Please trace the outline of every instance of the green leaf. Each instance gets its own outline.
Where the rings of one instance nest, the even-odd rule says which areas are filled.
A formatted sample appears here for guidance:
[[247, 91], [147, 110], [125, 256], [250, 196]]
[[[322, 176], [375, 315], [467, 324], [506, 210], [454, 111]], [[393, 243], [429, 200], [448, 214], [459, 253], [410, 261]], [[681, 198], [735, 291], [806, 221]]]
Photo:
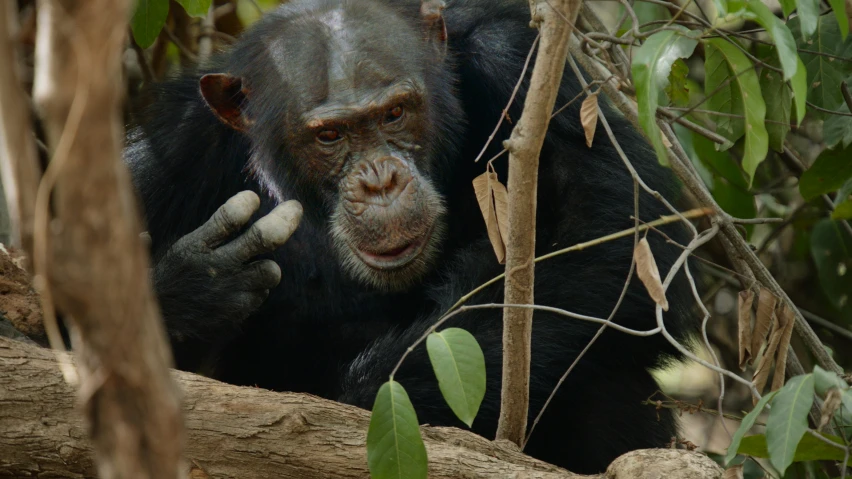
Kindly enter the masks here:
[[[723, 39], [706, 40], [705, 81], [705, 89], [709, 95], [732, 75], [734, 79], [708, 100], [712, 109], [737, 114], [745, 114], [745, 145], [743, 155], [743, 168], [748, 176], [750, 188], [757, 167], [766, 157], [768, 150], [768, 135], [764, 121], [766, 110], [757, 75], [751, 62], [737, 47]], [[734, 141], [740, 136], [731, 130], [739, 124], [728, 124], [728, 138]], [[720, 129], [724, 123], [720, 118], [718, 125]]]
[[842, 187], [847, 180], [852, 177], [852, 150], [825, 150], [815, 161], [809, 169], [802, 174], [799, 181], [799, 191], [803, 198], [808, 201], [823, 194], [835, 191]]
[[815, 392], [821, 396], [825, 396], [828, 390], [834, 388], [838, 388], [842, 390], [848, 389], [848, 387], [844, 380], [835, 373], [824, 369], [817, 365], [814, 367], [813, 374], [815, 382]]
[[151, 46], [154, 42], [165, 24], [168, 15], [169, 7], [169, 0], [138, 0], [137, 6], [131, 21], [131, 27], [135, 41], [143, 49]]
[[443, 396], [450, 407], [460, 420], [471, 427], [485, 394], [486, 382], [485, 362], [483, 353], [475, 338], [468, 332], [459, 328], [449, 328], [442, 331], [430, 334], [427, 338], [427, 350]]
[[[793, 462], [798, 462], [822, 460], [843, 460], [844, 456], [843, 450], [828, 444], [811, 434], [805, 434], [797, 446]], [[760, 434], [743, 438], [737, 453], [757, 458], [769, 458], [766, 435]], [[834, 440], [841, 444], [845, 443], [841, 437], [829, 435], [823, 435], [829, 439]]]
[[663, 143], [660, 130], [656, 122], [656, 112], [658, 105], [659, 90], [666, 86], [672, 65], [677, 58], [688, 58], [694, 50], [697, 44], [696, 40], [685, 35], [691, 33], [686, 28], [680, 27], [678, 31], [672, 30], [661, 31], [650, 36], [641, 47], [635, 50], [632, 65], [632, 71], [638, 104], [639, 114], [639, 122], [657, 153], [658, 161], [663, 165], [668, 165], [666, 149]]
[[793, 91], [793, 97], [795, 102], [796, 120], [796, 126], [800, 124], [806, 113], [806, 106], [808, 90], [807, 75], [807, 70], [803, 62], [797, 55], [797, 62], [798, 66], [795, 75], [789, 80]]
[[846, 200], [835, 207], [835, 209], [831, 215], [831, 219], [836, 220], [845, 220], [852, 219], [852, 200]]
[[376, 397], [367, 434], [367, 459], [372, 479], [401, 479], [405, 478], [418, 479], [427, 477], [427, 456], [425, 446], [422, 440], [416, 414], [407, 394], [402, 385], [394, 381], [389, 381], [382, 385]]
[[725, 457], [724, 462], [727, 466], [736, 455], [744, 436], [751, 428], [765, 407], [776, 395], [777, 391], [773, 391], [768, 394], [763, 396], [755, 406], [753, 410], [744, 417], [739, 427], [733, 436]]
[[796, 9], [796, 4], [795, 0], [782, 0], [780, 1], [782, 8], [783, 14], [785, 18], [790, 16], [790, 14]]
[[811, 254], [817, 270], [821, 287], [832, 306], [842, 313], [852, 317], [852, 263], [852, 239], [838, 223], [828, 219], [823, 219], [814, 226], [811, 235]]
[[[784, 81], [789, 79], [796, 73], [797, 63], [796, 42], [790, 30], [785, 23], [774, 15], [769, 8], [759, 0], [733, 0], [728, 3], [729, 10], [737, 10], [737, 15], [745, 19], [754, 21], [764, 27], [775, 45], [779, 61], [784, 74]], [[800, 0], [817, 2], [819, 0]]]
[[[833, 16], [825, 15], [819, 18], [816, 31], [809, 40], [801, 39], [801, 29], [798, 18], [792, 19], [789, 23], [790, 29], [799, 40], [798, 45], [799, 49], [817, 52], [813, 53], [801, 52], [801, 58], [807, 70], [808, 100], [817, 106], [831, 110], [837, 110], [843, 103], [842, 95], [840, 89], [840, 83], [852, 74], [852, 62], [843, 61], [837, 58], [852, 58], [852, 41], [848, 37], [843, 41], [837, 21]], [[816, 116], [822, 118], [825, 114], [814, 112]]]
[[[769, 146], [776, 151], [782, 152], [784, 140], [790, 129], [790, 118], [792, 103], [791, 93], [780, 73], [764, 67], [760, 73], [760, 86], [766, 107], [766, 120], [771, 120], [771, 123], [767, 121], [766, 128], [768, 135]], [[775, 66], [778, 62], [770, 61], [771, 65]]]
[[212, 0], [176, 0], [184, 9], [190, 16], [197, 17], [202, 17], [206, 16], [209, 10]]
[[687, 77], [689, 69], [685, 62], [678, 58], [673, 64], [668, 78], [669, 83], [665, 90], [666, 94], [673, 104], [680, 107], [686, 107], [689, 103], [689, 91], [687, 87]]
[[820, 4], [819, 0], [797, 0], [798, 12], [798, 17], [800, 22], [802, 35], [807, 40], [816, 30], [818, 22]]
[[766, 435], [771, 464], [777, 469], [782, 476], [786, 470], [793, 461], [798, 445], [808, 428], [807, 417], [814, 399], [814, 379], [812, 374], [792, 377], [785, 386], [780, 389], [772, 404], [767, 421]]
[[835, 18], [838, 24], [842, 39], [845, 40], [848, 34], [849, 28], [849, 20], [847, 14], [845, 0], [827, 0], [835, 14]]
[[[848, 116], [834, 115], [827, 115], [823, 125], [823, 140], [829, 148], [834, 148], [840, 145], [846, 149], [852, 142], [852, 117]], [[849, 108], [844, 104], [839, 111], [845, 113], [849, 113]]]

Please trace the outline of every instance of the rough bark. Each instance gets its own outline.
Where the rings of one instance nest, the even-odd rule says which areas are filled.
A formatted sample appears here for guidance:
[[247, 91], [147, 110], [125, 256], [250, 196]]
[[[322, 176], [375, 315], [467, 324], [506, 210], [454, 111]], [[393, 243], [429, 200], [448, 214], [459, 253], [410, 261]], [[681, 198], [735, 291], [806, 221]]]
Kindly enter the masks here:
[[[35, 273], [47, 286], [42, 293], [43, 310], [49, 322], [53, 305], [71, 320], [72, 341], [78, 354], [79, 397], [94, 447], [98, 473], [101, 478], [178, 478], [183, 439], [179, 399], [169, 371], [171, 357], [148, 275], [149, 258], [139, 235], [142, 229], [129, 175], [121, 159], [124, 135], [121, 112], [124, 95], [121, 57], [125, 46], [130, 0], [41, 0], [39, 4], [34, 97], [41, 112], [52, 157], [36, 201], [35, 245], [32, 255]], [[52, 344], [62, 343], [47, 323]], [[59, 448], [55, 452], [73, 455], [73, 449]], [[52, 219], [48, 195], [53, 185]], [[72, 403], [67, 401], [59, 406], [71, 408]]]
[[[504, 302], [508, 304], [534, 304], [534, 268], [538, 169], [539, 157], [561, 82], [566, 60], [568, 42], [581, 2], [577, 0], [531, 0], [533, 22], [540, 25], [541, 39], [522, 114], [509, 139], [504, 144], [510, 153], [508, 178], [509, 208], [509, 240], [506, 250]], [[528, 414], [532, 319], [533, 309], [505, 308], [504, 314], [501, 410], [496, 438], [509, 440], [519, 445], [524, 443]]]
[[[174, 377], [183, 390], [188, 439], [183, 477], [202, 478], [368, 478], [369, 474], [366, 461], [366, 433], [369, 423], [369, 411], [304, 394], [278, 393], [256, 388], [232, 386], [186, 372], [173, 372]], [[0, 477], [34, 477], [95, 478], [95, 468], [84, 424], [76, 409], [72, 388], [64, 382], [53, 355], [46, 350], [0, 337]], [[429, 477], [434, 478], [497, 478], [568, 479], [581, 478], [636, 479], [665, 477], [669, 479], [720, 478], [722, 471], [708, 457], [697, 453], [664, 449], [640, 451], [642, 459], [625, 461], [632, 468], [623, 472], [618, 459], [603, 476], [579, 476], [524, 455], [507, 441], [492, 442], [468, 432], [456, 429], [421, 426], [429, 457]], [[674, 471], [660, 476], [658, 471]]]

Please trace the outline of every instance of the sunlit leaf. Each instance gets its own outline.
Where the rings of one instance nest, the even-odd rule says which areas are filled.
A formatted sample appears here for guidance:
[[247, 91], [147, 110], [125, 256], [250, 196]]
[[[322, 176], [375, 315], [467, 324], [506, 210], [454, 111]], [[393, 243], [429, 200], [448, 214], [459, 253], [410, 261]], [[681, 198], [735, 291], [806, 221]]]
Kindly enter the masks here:
[[821, 396], [825, 395], [830, 388], [838, 388], [843, 390], [848, 389], [848, 385], [846, 383], [840, 376], [833, 372], [825, 370], [819, 366], [814, 366], [813, 374], [815, 381], [815, 392]]
[[[761, 94], [759, 82], [751, 61], [735, 46], [723, 39], [711, 39], [706, 41], [706, 49], [705, 72], [706, 76], [705, 89], [709, 95], [732, 76], [736, 77], [727, 86], [710, 98], [711, 108], [745, 116], [744, 132], [745, 136], [745, 145], [743, 155], [743, 168], [748, 176], [750, 185], [757, 167], [766, 157], [768, 150], [768, 134], [764, 123], [766, 107]], [[735, 125], [728, 124], [728, 138], [734, 141], [738, 136], [732, 129]], [[723, 123], [720, 119], [718, 126], [722, 128]]]
[[808, 427], [807, 417], [814, 399], [814, 379], [811, 373], [794, 377], [779, 391], [772, 404], [767, 421], [766, 432], [766, 439], [771, 463], [779, 472], [782, 476], [794, 459], [797, 448]]
[[632, 66], [632, 71], [639, 110], [639, 122], [653, 146], [660, 163], [664, 165], [668, 164], [667, 153], [661, 137], [661, 132], [656, 122], [656, 111], [659, 104], [659, 94], [661, 89], [665, 88], [672, 65], [677, 58], [688, 58], [694, 50], [697, 44], [696, 40], [685, 35], [694, 35], [685, 28], [681, 27], [675, 30], [667, 30], [656, 33], [647, 38], [644, 44], [634, 51]]
[[807, 40], [816, 31], [818, 20], [820, 13], [820, 0], [797, 0], [797, 11], [803, 37]]
[[150, 47], [154, 42], [165, 24], [168, 15], [169, 7], [169, 0], [138, 0], [134, 14], [131, 21], [131, 27], [134, 39], [139, 46], [144, 49]]
[[367, 434], [367, 459], [372, 479], [425, 479], [427, 475], [427, 453], [421, 437], [416, 414], [408, 396], [402, 385], [394, 381], [390, 381], [382, 385], [376, 397]]
[[185, 10], [190, 16], [198, 17], [202, 17], [206, 16], [209, 10], [212, 0], [176, 0]]
[[449, 328], [442, 331], [430, 334], [427, 338], [427, 350], [443, 396], [450, 407], [460, 420], [471, 427], [485, 394], [486, 380], [485, 362], [483, 353], [475, 338], [467, 331], [457, 328]]
[[[775, 45], [779, 62], [784, 73], [784, 80], [788, 80], [795, 74], [797, 67], [797, 61], [796, 42], [788, 26], [773, 14], [771, 10], [759, 0], [729, 0], [727, 8], [731, 11], [738, 10], [737, 15], [756, 22], [764, 27]], [[816, 2], [817, 0], [798, 0]]]
[[826, 150], [818, 157], [808, 170], [803, 173], [799, 182], [799, 192], [805, 200], [810, 200], [826, 193], [833, 192], [841, 188], [848, 179], [852, 178], [852, 150]]
[[778, 393], [774, 391], [762, 397], [760, 401], [756, 404], [753, 410], [744, 417], [739, 427], [733, 435], [724, 460], [724, 464], [729, 464], [733, 458], [737, 455], [743, 436], [751, 429], [758, 417], [766, 406], [773, 398]]
[[796, 119], [795, 123], [798, 127], [806, 113], [806, 109], [808, 89], [807, 76], [808, 75], [807, 70], [803, 62], [797, 55], [797, 62], [798, 66], [795, 75], [789, 80], [793, 91], [794, 107], [796, 113], [795, 118]]
[[847, 220], [852, 219], [852, 200], [846, 200], [836, 206], [834, 211], [832, 212], [831, 217], [834, 220]]
[[842, 39], [845, 40], [848, 34], [850, 21], [849, 14], [845, 0], [828, 0], [828, 2], [834, 12], [835, 18], [838, 24]]
[[[843, 460], [844, 455], [843, 450], [828, 444], [816, 437], [810, 434], [805, 434], [797, 446], [793, 462], [797, 462], [823, 460]], [[757, 458], [769, 458], [769, 453], [767, 447], [766, 435], [761, 434], [746, 437], [741, 441], [738, 453]], [[842, 438], [830, 435], [824, 435], [828, 438], [843, 444]]]

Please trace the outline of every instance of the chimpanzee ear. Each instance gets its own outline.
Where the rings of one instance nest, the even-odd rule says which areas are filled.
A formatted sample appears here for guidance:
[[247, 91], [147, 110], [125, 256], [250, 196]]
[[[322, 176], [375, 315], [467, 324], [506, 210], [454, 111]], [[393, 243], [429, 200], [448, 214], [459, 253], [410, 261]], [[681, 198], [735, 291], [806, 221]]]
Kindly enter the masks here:
[[222, 122], [239, 131], [245, 131], [250, 123], [244, 111], [245, 104], [248, 95], [248, 91], [241, 78], [222, 73], [215, 73], [202, 76], [199, 83], [201, 93], [207, 104], [213, 112]]
[[443, 11], [446, 3], [442, 0], [422, 0], [421, 7], [421, 14], [424, 24], [426, 40], [435, 48], [436, 53], [442, 58], [446, 55], [447, 49], [447, 31], [443, 16]]

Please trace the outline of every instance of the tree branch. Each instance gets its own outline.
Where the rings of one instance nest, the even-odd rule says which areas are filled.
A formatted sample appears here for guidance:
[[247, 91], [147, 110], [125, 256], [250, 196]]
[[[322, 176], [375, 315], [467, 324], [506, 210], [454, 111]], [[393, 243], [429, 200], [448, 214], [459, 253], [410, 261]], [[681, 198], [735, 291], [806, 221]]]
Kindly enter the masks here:
[[[278, 393], [257, 388], [232, 386], [189, 373], [174, 371], [172, 375], [183, 390], [184, 410], [188, 427], [187, 458], [181, 477], [206, 478], [290, 477], [304, 479], [369, 477], [365, 448], [369, 411], [304, 394]], [[83, 422], [76, 412], [73, 391], [63, 380], [50, 351], [0, 337], [0, 477], [59, 477], [96, 478], [91, 447], [85, 436]], [[422, 426], [421, 431], [428, 451], [430, 478], [465, 478], [596, 479], [648, 479], [655, 477], [710, 479], [721, 478], [722, 469], [703, 454], [683, 450], [661, 449], [634, 451], [614, 461], [606, 475], [580, 476], [524, 455], [508, 443], [493, 442], [469, 432], [451, 428]]]
[[[506, 255], [505, 303], [533, 304], [536, 205], [539, 156], [554, 107], [565, 66], [568, 40], [581, 5], [580, 0], [539, 0], [531, 3], [533, 22], [538, 24], [540, 29], [540, 42], [521, 118], [504, 146], [510, 152], [508, 185], [509, 199], [509, 240]], [[528, 414], [532, 310], [516, 309], [504, 309], [501, 411], [498, 423], [497, 438], [509, 440], [520, 446], [524, 443]]]

